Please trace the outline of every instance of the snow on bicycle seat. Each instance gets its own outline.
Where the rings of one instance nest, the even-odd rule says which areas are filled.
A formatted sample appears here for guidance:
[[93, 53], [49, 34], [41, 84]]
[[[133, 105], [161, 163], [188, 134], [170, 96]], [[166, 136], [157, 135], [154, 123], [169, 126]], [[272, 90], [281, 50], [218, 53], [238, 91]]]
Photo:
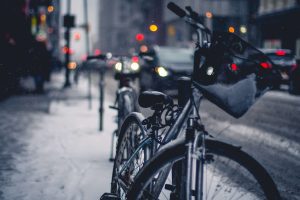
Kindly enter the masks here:
[[143, 91], [139, 96], [138, 101], [140, 106], [144, 108], [148, 108], [153, 106], [157, 104], [170, 104], [173, 102], [172, 98], [165, 94], [157, 91]]

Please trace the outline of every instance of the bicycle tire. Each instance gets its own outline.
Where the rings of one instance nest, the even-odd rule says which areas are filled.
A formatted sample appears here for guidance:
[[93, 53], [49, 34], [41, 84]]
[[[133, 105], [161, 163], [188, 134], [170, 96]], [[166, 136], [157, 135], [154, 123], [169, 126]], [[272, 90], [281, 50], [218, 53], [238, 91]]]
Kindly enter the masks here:
[[[113, 193], [120, 197], [124, 196], [128, 192], [121, 188], [118, 177], [117, 176], [119, 171], [123, 164], [127, 161], [126, 159], [131, 156], [132, 152], [138, 147], [139, 143], [143, 138], [146, 134], [146, 131], [143, 126], [141, 122], [145, 119], [141, 113], [133, 112], [127, 116], [122, 125], [120, 131], [116, 147], [116, 154], [114, 162], [112, 177], [111, 186], [111, 193]], [[126, 171], [126, 175], [128, 180], [126, 180], [129, 185], [133, 176], [133, 174], [137, 174], [136, 170], [140, 170], [135, 168], [134, 164], [138, 163], [130, 163]], [[138, 160], [138, 156], [142, 156], [144, 154], [143, 149], [136, 155], [137, 157], [132, 161], [140, 161], [139, 165], [143, 165], [145, 161], [144, 159]], [[128, 174], [127, 172], [128, 169]]]
[[[235, 174], [230, 174], [225, 171], [220, 178], [224, 180], [226, 184], [226, 191], [221, 191], [222, 183], [212, 180], [210, 184], [216, 185], [216, 190], [211, 190], [211, 191], [218, 192], [221, 196], [220, 198], [216, 198], [210, 194], [210, 189], [206, 188], [206, 193], [208, 193], [205, 199], [226, 199], [231, 192], [228, 187], [232, 185], [236, 187], [240, 184], [245, 184], [246, 187], [250, 182], [250, 177], [243, 177], [247, 174], [241, 174], [246, 172], [253, 177], [252, 181], [257, 181], [253, 186], [259, 185], [261, 190], [262, 193], [258, 193], [259, 191], [254, 190], [254, 197], [259, 194], [263, 194], [265, 198], [256, 198], [260, 199], [276, 200], [281, 199], [280, 195], [274, 182], [266, 170], [253, 158], [239, 148], [219, 141], [211, 140], [206, 140], [206, 150], [211, 154], [213, 154], [213, 159], [209, 162], [214, 162], [215, 166], [212, 171], [207, 172], [212, 174], [220, 168], [230, 170], [230, 164], [237, 164], [244, 169], [243, 170], [231, 171]], [[146, 164], [136, 177], [132, 186], [127, 195], [127, 199], [157, 199], [162, 196], [155, 197], [150, 193], [145, 190], [151, 182], [153, 185], [152, 178], [159, 173], [159, 171], [167, 167], [170, 167], [170, 163], [174, 163], [185, 158], [186, 147], [184, 141], [185, 140], [178, 140], [168, 144], [152, 158]], [[226, 158], [230, 161], [227, 163], [220, 163], [216, 164], [216, 158], [220, 158], [221, 159]], [[243, 178], [249, 182], [242, 182], [234, 179], [237, 175], [239, 180]], [[247, 194], [245, 199], [251, 199], [251, 195]], [[246, 192], [250, 191], [242, 188], [241, 192]], [[229, 175], [232, 176], [225, 180], [225, 175]], [[214, 175], [208, 175], [214, 180]], [[207, 161], [206, 159], [207, 165], [212, 165]], [[237, 199], [242, 199], [239, 196]]]
[[120, 128], [127, 115], [128, 115], [133, 112], [138, 112], [139, 109], [138, 108], [136, 104], [136, 96], [135, 92], [132, 88], [122, 87], [118, 93], [118, 98], [117, 96], [118, 101], [117, 104], [118, 102], [118, 130], [120, 130]]

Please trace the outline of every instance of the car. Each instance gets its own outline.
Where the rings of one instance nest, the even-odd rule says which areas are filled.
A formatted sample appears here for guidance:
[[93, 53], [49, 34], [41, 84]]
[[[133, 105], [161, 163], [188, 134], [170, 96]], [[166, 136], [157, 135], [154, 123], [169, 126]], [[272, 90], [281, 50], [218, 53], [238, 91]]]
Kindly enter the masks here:
[[300, 80], [299, 71], [299, 66], [297, 65], [295, 57], [289, 49], [260, 49], [263, 53], [269, 57], [275, 66], [279, 69], [281, 76], [281, 81], [277, 83], [274, 87], [275, 89], [279, 89], [281, 84], [284, 84], [289, 85], [289, 89], [290, 93], [298, 93], [299, 91]]
[[145, 52], [140, 52], [139, 55], [143, 62], [141, 62], [140, 81], [140, 90], [143, 91], [148, 90], [165, 91], [170, 90], [177, 89], [177, 81], [179, 77], [186, 76], [191, 76], [193, 69], [193, 50], [189, 48], [182, 48], [167, 46], [154, 46], [152, 49]]
[[126, 76], [126, 77], [135, 79], [135, 78], [139, 76], [140, 70], [139, 58], [138, 56], [134, 56], [128, 57], [122, 56], [122, 60], [119, 56], [116, 61], [115, 59], [113, 64], [115, 73], [115, 79], [119, 79], [121, 75], [121, 74]]

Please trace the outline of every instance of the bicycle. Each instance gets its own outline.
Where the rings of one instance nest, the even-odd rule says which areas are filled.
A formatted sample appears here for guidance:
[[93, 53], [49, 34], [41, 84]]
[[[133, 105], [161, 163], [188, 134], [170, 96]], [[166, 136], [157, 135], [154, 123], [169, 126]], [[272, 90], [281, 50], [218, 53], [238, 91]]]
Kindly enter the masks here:
[[125, 119], [130, 113], [139, 111], [139, 109], [136, 100], [137, 95], [135, 91], [131, 86], [130, 83], [132, 79], [136, 78], [139, 66], [137, 60], [135, 59], [130, 60], [127, 56], [119, 56], [113, 55], [115, 56], [109, 59], [112, 59], [118, 62], [115, 65], [115, 74], [114, 78], [119, 81], [118, 88], [116, 92], [116, 96], [114, 105], [109, 106], [109, 108], [114, 109], [118, 111], [117, 118], [117, 129], [113, 132], [112, 136], [111, 147], [110, 161], [114, 161], [114, 157], [113, 153], [114, 149], [114, 143], [115, 137], [119, 136], [121, 126]]
[[[134, 89], [130, 85], [131, 79], [135, 78], [136, 74], [134, 73], [139, 69], [136, 67], [133, 69], [131, 69], [131, 66], [128, 66], [129, 62], [126, 56], [111, 55], [110, 54], [106, 55], [88, 56], [87, 60], [95, 59], [104, 60], [111, 60], [115, 61], [115, 74], [114, 78], [119, 81], [118, 88], [116, 92], [116, 97], [114, 103], [115, 104], [108, 107], [118, 111], [116, 120], [117, 126], [116, 130], [114, 130], [112, 134], [111, 147], [111, 151], [109, 160], [114, 162], [114, 154], [113, 156], [114, 148], [114, 140], [119, 134], [120, 129], [123, 122], [127, 115], [132, 112], [140, 110], [139, 109], [136, 102], [136, 93]], [[101, 96], [100, 105], [100, 113], [103, 113], [103, 88], [100, 91]], [[136, 65], [139, 64], [136, 62], [132, 62]], [[103, 87], [103, 83], [100, 85]], [[102, 81], [103, 82], [103, 76]], [[103, 116], [103, 114], [100, 115]]]
[[[121, 128], [119, 146], [113, 171], [112, 184], [112, 192], [116, 197], [124, 199], [170, 199], [213, 199], [217, 198], [224, 199], [280, 199], [280, 195], [274, 182], [266, 170], [253, 158], [238, 147], [213, 139], [202, 124], [198, 106], [204, 97], [214, 103], [228, 113], [237, 118], [242, 116], [253, 105], [255, 101], [269, 89], [279, 76], [278, 72], [272, 68], [272, 62], [261, 52], [234, 34], [217, 32], [212, 35], [209, 29], [202, 24], [197, 13], [189, 7], [185, 7], [188, 13], [173, 3], [169, 3], [168, 8], [196, 29], [197, 39], [194, 57], [194, 70], [190, 81], [186, 81], [189, 88], [188, 96], [178, 112], [170, 111], [172, 117], [168, 117], [168, 123], [170, 127], [162, 137], [157, 135], [157, 131], [153, 131], [153, 125], [145, 120], [138, 123], [139, 132], [136, 134]], [[147, 92], [140, 95], [139, 102], [142, 107], [150, 107], [155, 108], [160, 106], [162, 110], [173, 106], [170, 97], [162, 93], [156, 92]], [[254, 61], [247, 58], [252, 52], [262, 55]], [[246, 62], [237, 69], [236, 60], [242, 60]], [[248, 62], [257, 64], [252, 68], [247, 68]], [[153, 144], [157, 144], [154, 152], [150, 154]], [[134, 140], [137, 135], [139, 140]], [[147, 132], [144, 126], [148, 126]]]

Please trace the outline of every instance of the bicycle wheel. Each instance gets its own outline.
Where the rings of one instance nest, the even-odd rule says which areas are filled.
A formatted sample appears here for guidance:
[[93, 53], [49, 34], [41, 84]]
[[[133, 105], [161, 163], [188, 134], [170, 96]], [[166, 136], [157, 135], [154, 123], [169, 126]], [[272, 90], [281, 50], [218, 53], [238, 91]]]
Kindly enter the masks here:
[[132, 183], [135, 176], [144, 164], [146, 160], [146, 155], [145, 148], [143, 148], [136, 154], [134, 156], [130, 163], [128, 160], [136, 149], [140, 143], [140, 142], [144, 137], [146, 133], [141, 122], [142, 122], [144, 118], [141, 113], [133, 112], [127, 117], [121, 127], [120, 134], [118, 139], [115, 159], [113, 169], [111, 185], [111, 192], [118, 195], [118, 197], [124, 199], [126, 194], [129, 187]]
[[134, 91], [132, 88], [122, 87], [118, 92], [118, 114], [118, 128], [120, 131], [120, 128], [127, 115], [128, 115], [133, 112], [137, 112], [138, 110], [138, 108], [136, 104], [136, 96]]
[[[206, 147], [207, 155], [204, 162], [203, 193], [203, 199], [239, 199], [261, 199], [276, 200], [281, 198], [275, 184], [267, 172], [259, 163], [246, 153], [240, 150], [240, 148], [221, 142], [212, 140], [206, 140]], [[183, 161], [185, 158], [186, 147], [183, 140], [178, 143], [170, 144], [157, 153], [145, 166], [136, 177], [135, 181], [127, 195], [127, 199], [141, 199], [145, 200], [156, 199], [184, 199], [179, 197], [180, 195], [171, 191], [176, 191], [176, 185], [172, 185], [172, 173], [171, 166], [178, 161]], [[194, 176], [199, 169], [195, 169], [197, 165], [193, 164], [193, 172], [191, 194], [191, 199], [194, 199], [196, 182], [200, 177]], [[164, 180], [164, 184], [159, 184], [159, 175], [169, 169], [169, 176]], [[155, 185], [159, 185], [159, 189], [155, 188]], [[159, 191], [158, 195], [152, 191]]]

